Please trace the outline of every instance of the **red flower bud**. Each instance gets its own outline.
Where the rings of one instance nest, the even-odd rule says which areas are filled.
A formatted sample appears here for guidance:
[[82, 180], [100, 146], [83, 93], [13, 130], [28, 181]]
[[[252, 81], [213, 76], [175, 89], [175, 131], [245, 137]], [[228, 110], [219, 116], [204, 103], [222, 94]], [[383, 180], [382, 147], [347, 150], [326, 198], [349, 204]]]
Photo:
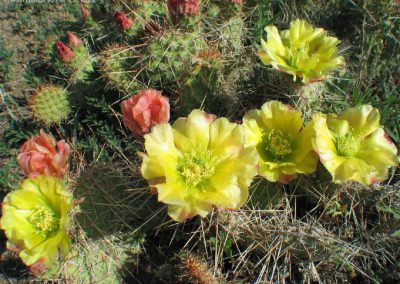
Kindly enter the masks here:
[[89, 12], [91, 11], [84, 6], [80, 6], [80, 10], [83, 17], [85, 19], [89, 18], [91, 13]]
[[68, 44], [71, 48], [75, 48], [79, 47], [82, 43], [82, 42], [76, 35], [69, 31], [67, 32], [68, 36]]
[[61, 41], [58, 41], [56, 44], [57, 52], [59, 59], [64, 62], [69, 62], [73, 59], [75, 55], [73, 51]]
[[124, 31], [130, 28], [132, 24], [132, 20], [126, 16], [123, 12], [117, 12], [113, 15], [115, 23]]
[[167, 2], [169, 12], [174, 18], [178, 15], [197, 15], [200, 11], [200, 9], [199, 0], [168, 0], [168, 4]]
[[160, 123], [168, 123], [170, 115], [170, 107], [168, 98], [161, 95], [161, 92], [153, 89], [139, 91], [139, 93], [126, 100], [121, 103], [121, 106], [124, 124], [128, 127], [135, 136], [142, 136], [150, 131], [153, 126]]
[[39, 134], [26, 141], [22, 146], [17, 158], [22, 171], [27, 177], [35, 177], [41, 175], [52, 176], [60, 178], [64, 177], [67, 170], [67, 164], [70, 152], [70, 146], [63, 140], [56, 142], [53, 137], [40, 130]]

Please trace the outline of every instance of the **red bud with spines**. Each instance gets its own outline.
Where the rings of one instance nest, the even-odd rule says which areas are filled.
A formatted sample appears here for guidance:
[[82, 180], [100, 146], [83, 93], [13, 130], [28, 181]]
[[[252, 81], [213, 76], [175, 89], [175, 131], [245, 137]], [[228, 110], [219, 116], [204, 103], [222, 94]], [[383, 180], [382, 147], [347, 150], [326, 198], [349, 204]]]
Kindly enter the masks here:
[[57, 54], [59, 58], [62, 62], [69, 62], [73, 59], [75, 55], [73, 51], [61, 41], [58, 41], [56, 44]]
[[88, 19], [91, 15], [91, 13], [89, 9], [82, 5], [81, 7], [80, 5], [80, 10], [83, 18], [86, 19]]
[[82, 43], [82, 41], [73, 33], [69, 31], [67, 32], [68, 38], [68, 45], [73, 49], [79, 47]]
[[168, 0], [167, 4], [169, 12], [173, 18], [177, 17], [179, 15], [195, 15], [199, 14], [200, 10], [199, 0]]
[[131, 26], [132, 24], [132, 20], [126, 16], [123, 12], [115, 12], [113, 15], [115, 23], [124, 31], [128, 30]]

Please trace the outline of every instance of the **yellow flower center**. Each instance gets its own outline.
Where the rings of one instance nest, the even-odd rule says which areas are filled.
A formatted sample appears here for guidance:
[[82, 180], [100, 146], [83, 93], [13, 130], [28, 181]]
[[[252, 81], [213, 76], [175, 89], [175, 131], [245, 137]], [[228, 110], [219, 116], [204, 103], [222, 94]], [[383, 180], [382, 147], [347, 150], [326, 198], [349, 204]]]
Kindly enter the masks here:
[[350, 132], [339, 138], [338, 137], [336, 143], [337, 151], [340, 156], [346, 156], [344, 157], [354, 156], [358, 152], [360, 145], [360, 139], [356, 136], [355, 136]]
[[45, 237], [59, 228], [59, 219], [55, 213], [54, 211], [47, 207], [38, 207], [34, 209], [33, 208], [32, 212], [28, 218], [28, 220], [35, 229], [36, 233], [39, 234], [43, 234]]
[[273, 130], [266, 134], [264, 144], [267, 151], [273, 158], [276, 161], [282, 160], [284, 157], [293, 152], [292, 145], [292, 138], [290, 134], [286, 134], [284, 133], [280, 130]]
[[301, 60], [308, 59], [310, 56], [309, 52], [310, 54], [309, 46], [307, 45], [299, 47], [300, 46], [291, 45], [288, 52], [288, 60], [289, 65], [295, 68], [299, 67], [298, 66], [299, 60]]
[[199, 150], [186, 154], [179, 160], [177, 170], [186, 186], [186, 187], [191, 188], [196, 187], [200, 187], [214, 174], [215, 168], [215, 162], [210, 151], [203, 151]]

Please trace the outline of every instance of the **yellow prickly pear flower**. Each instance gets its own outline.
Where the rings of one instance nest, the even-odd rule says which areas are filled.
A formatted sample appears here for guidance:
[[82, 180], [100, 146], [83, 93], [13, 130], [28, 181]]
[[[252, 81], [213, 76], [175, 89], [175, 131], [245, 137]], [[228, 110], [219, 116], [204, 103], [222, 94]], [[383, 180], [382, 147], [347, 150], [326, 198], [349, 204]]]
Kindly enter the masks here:
[[297, 76], [302, 78], [304, 83], [316, 81], [325, 80], [330, 72], [345, 64], [344, 56], [338, 56], [338, 51], [337, 46], [340, 42], [337, 38], [328, 36], [326, 31], [321, 28], [314, 28], [306, 21], [298, 19], [290, 23], [290, 29], [279, 32], [275, 26], [268, 26], [264, 29], [268, 34], [267, 42], [261, 39], [261, 47], [258, 54], [262, 62], [266, 65], [271, 65], [276, 69], [293, 75], [295, 80]]
[[313, 149], [311, 141], [314, 132], [311, 123], [303, 128], [304, 121], [301, 112], [295, 110], [289, 106], [277, 101], [271, 101], [264, 104], [260, 110], [253, 110], [246, 113], [243, 119], [243, 127], [246, 138], [246, 146], [255, 146], [259, 155], [259, 174], [273, 182], [278, 181], [283, 183], [287, 183], [295, 177], [297, 173], [309, 174], [315, 171], [318, 160], [318, 158]]
[[70, 248], [71, 241], [65, 230], [69, 219], [69, 213], [73, 205], [73, 199], [72, 195], [57, 178], [46, 176], [37, 176], [39, 177], [25, 179], [17, 190], [10, 192], [4, 199], [2, 208], [1, 227], [5, 232], [8, 239], [8, 246], [18, 251], [21, 258], [27, 266], [36, 265], [43, 267], [50, 267], [57, 258], [59, 248], [64, 255]]
[[216, 118], [200, 110], [193, 110], [188, 117], [178, 119], [172, 126], [168, 124], [159, 124], [153, 127], [151, 133], [144, 136], [146, 153], [143, 157], [141, 169], [142, 175], [158, 191], [158, 200], [168, 205], [168, 213], [172, 219], [180, 222], [190, 217], [197, 215], [204, 217], [210, 212], [213, 206], [225, 209], [237, 209], [245, 203], [248, 197], [248, 188], [253, 178], [257, 173], [257, 153], [253, 147], [245, 148], [243, 131], [241, 126], [230, 122], [225, 118]]
[[370, 184], [385, 180], [387, 177], [389, 168], [398, 165], [399, 161], [396, 148], [380, 125], [380, 116], [378, 110], [369, 105], [362, 105], [346, 110], [338, 115], [333, 114], [327, 115], [319, 113], [313, 115], [313, 119], [314, 127], [316, 134], [313, 144], [315, 150], [319, 155], [321, 161], [327, 170], [331, 173], [334, 182], [339, 183], [346, 181], [356, 181], [363, 184]]

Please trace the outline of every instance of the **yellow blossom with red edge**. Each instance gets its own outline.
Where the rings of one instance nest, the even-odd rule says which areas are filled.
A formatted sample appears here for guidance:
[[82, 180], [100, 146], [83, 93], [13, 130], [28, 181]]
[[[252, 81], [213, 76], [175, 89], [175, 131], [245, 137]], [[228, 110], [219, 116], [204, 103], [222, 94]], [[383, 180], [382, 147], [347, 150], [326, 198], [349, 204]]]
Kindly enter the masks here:
[[143, 176], [158, 193], [158, 200], [168, 205], [168, 214], [175, 220], [180, 222], [195, 215], [206, 216], [215, 207], [222, 209], [237, 209], [244, 205], [248, 197], [248, 188], [253, 178], [257, 173], [257, 166], [258, 156], [253, 146], [245, 148], [244, 141], [244, 134], [241, 125], [229, 122], [226, 118], [217, 118], [200, 110], [193, 110], [187, 118], [179, 118], [172, 126], [166, 123], [155, 125], [149, 134], [144, 136], [146, 153], [143, 157], [141, 171]]
[[275, 26], [267, 26], [265, 29], [268, 35], [267, 41], [261, 40], [261, 47], [258, 54], [262, 62], [266, 65], [271, 65], [276, 69], [293, 75], [295, 79], [300, 76], [304, 83], [325, 80], [332, 71], [345, 64], [345, 60], [343, 56], [339, 56], [337, 46], [340, 42], [337, 38], [328, 36], [326, 31], [321, 28], [314, 28], [306, 21], [298, 19], [290, 23], [290, 29], [279, 32]]
[[73, 197], [71, 192], [65, 188], [61, 181], [55, 177], [45, 176], [37, 176], [39, 177], [25, 179], [17, 190], [8, 193], [3, 202], [2, 207], [1, 229], [4, 230], [8, 240], [8, 247], [17, 251], [20, 257], [25, 264], [34, 268], [44, 268], [52, 266], [57, 258], [59, 249], [65, 255], [71, 247], [71, 240], [66, 231], [69, 220], [69, 213], [73, 206]]
[[318, 158], [313, 149], [311, 141], [314, 133], [311, 123], [304, 127], [304, 119], [301, 113], [289, 106], [277, 101], [271, 101], [264, 104], [260, 110], [252, 110], [246, 113], [243, 119], [243, 127], [246, 138], [246, 146], [252, 146], [256, 148], [259, 156], [259, 174], [273, 182], [278, 181], [282, 183], [287, 183], [293, 179], [300, 173], [305, 174], [309, 174], [315, 171], [318, 160]]
[[325, 167], [331, 174], [334, 182], [339, 183], [346, 181], [356, 181], [363, 184], [370, 184], [385, 180], [387, 177], [389, 168], [398, 165], [397, 149], [380, 125], [380, 115], [378, 110], [369, 105], [361, 105], [344, 111], [338, 115], [334, 114], [327, 115], [318, 113], [313, 116], [313, 122], [316, 135], [313, 144], [315, 150], [319, 155], [321, 161]]

